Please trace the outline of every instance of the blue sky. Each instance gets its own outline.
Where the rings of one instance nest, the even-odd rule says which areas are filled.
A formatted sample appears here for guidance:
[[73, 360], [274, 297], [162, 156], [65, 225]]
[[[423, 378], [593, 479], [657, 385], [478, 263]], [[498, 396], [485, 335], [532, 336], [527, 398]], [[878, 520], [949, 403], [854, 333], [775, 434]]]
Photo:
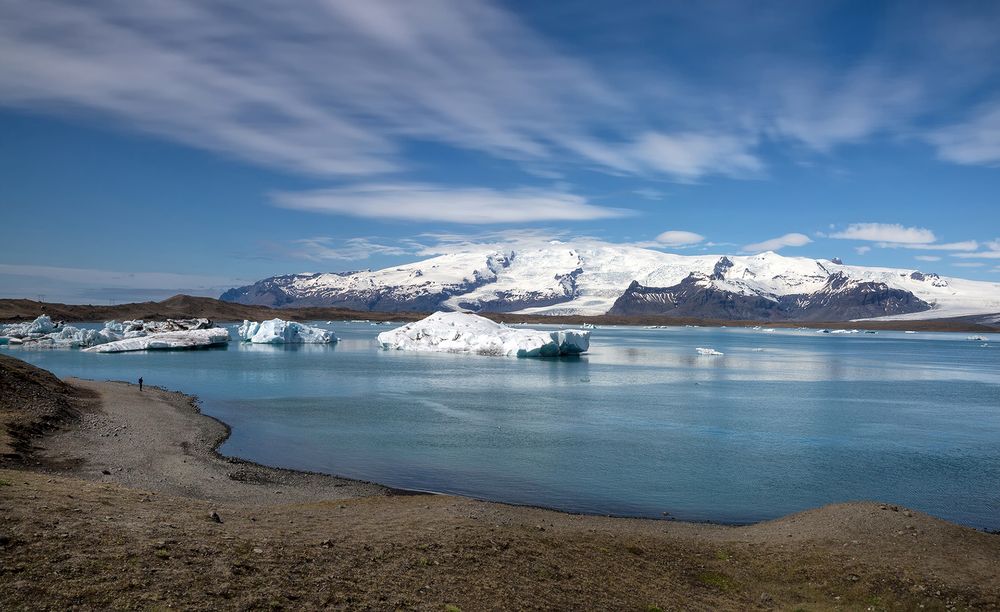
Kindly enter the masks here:
[[1000, 26], [1000, 4], [993, 2], [904, 3], [852, 2], [477, 2], [469, 0], [370, 2], [306, 0], [300, 3], [178, 0], [154, 5], [115, 0], [86, 3], [41, 0], [30, 3], [0, 1], [0, 204], [5, 232], [0, 245], [0, 296], [86, 302], [160, 299], [180, 291], [208, 295], [273, 274], [382, 267], [439, 253], [465, 243], [588, 237], [685, 253], [745, 253], [770, 249], [789, 255], [842, 258], [848, 263], [909, 268], [990, 280], [1000, 279]]

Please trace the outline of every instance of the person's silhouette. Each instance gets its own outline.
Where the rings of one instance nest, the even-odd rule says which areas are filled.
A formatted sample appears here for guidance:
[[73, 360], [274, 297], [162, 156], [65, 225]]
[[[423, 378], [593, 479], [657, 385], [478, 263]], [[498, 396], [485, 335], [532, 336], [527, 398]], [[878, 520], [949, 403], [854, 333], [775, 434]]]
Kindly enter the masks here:
[[142, 391], [143, 389], [143, 378], [141, 377], [140, 376], [138, 380], [139, 390]]

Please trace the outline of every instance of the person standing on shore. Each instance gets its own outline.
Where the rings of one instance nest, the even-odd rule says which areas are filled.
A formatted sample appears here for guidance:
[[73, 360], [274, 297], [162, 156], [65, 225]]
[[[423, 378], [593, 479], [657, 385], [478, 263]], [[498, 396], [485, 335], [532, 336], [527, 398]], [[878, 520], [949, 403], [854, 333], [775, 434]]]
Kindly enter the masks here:
[[141, 376], [138, 378], [138, 382], [139, 390], [142, 391], [143, 389], [143, 378]]

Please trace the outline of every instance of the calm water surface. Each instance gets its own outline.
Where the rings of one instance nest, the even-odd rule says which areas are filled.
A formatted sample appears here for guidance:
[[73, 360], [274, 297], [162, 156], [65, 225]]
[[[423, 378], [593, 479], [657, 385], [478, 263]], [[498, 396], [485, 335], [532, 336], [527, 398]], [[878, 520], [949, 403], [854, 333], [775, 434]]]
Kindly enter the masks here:
[[[231, 424], [233, 432], [221, 451], [271, 465], [327, 472], [397, 486], [592, 513], [661, 516], [662, 511], [680, 519], [737, 522], [759, 521], [830, 502], [870, 499], [902, 504], [975, 527], [1000, 528], [1000, 334], [989, 338], [988, 347], [961, 334], [819, 334], [812, 331], [761, 331], [719, 328], [601, 328], [594, 331], [591, 352], [580, 358], [541, 360], [379, 351], [374, 336], [388, 327], [357, 323], [328, 325], [343, 339], [335, 346], [270, 347], [233, 344], [214, 351], [89, 354], [71, 350], [2, 349], [62, 376], [135, 380], [199, 395], [204, 412]], [[725, 356], [699, 356], [695, 347], [713, 347]]]

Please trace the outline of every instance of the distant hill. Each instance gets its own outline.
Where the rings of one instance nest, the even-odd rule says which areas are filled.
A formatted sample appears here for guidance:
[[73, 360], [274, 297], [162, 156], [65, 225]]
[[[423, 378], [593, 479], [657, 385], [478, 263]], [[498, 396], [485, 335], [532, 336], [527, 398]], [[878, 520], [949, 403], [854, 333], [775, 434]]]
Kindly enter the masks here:
[[292, 308], [279, 310], [263, 306], [253, 306], [226, 302], [211, 298], [185, 295], [177, 295], [163, 301], [134, 303], [115, 305], [77, 305], [41, 302], [25, 299], [0, 299], [0, 321], [18, 321], [31, 320], [42, 314], [46, 314], [56, 320], [86, 322], [95, 321], [139, 319], [150, 320], [163, 320], [169, 318], [186, 318], [203, 317], [218, 321], [241, 321], [245, 319], [262, 320], [279, 317], [288, 320], [350, 319], [389, 320], [413, 320], [420, 317], [406, 316], [389, 313], [363, 313], [341, 308]]

